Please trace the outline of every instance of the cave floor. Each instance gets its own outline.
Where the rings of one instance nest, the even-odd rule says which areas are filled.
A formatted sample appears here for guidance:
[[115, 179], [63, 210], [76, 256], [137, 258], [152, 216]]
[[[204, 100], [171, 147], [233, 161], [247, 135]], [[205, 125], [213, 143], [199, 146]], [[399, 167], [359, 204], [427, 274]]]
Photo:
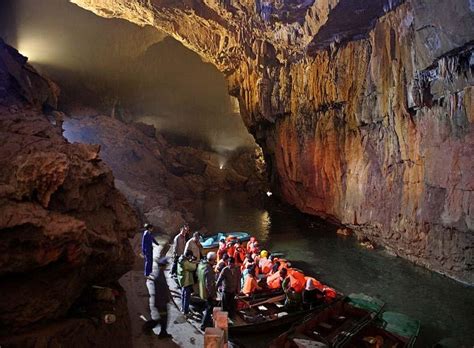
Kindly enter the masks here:
[[[137, 348], [146, 347], [159, 347], [161, 348], [202, 346], [204, 336], [191, 324], [187, 322], [174, 303], [170, 303], [169, 308], [169, 317], [168, 332], [173, 335], [173, 339], [160, 340], [157, 336], [160, 330], [159, 325], [154, 329], [154, 334], [150, 335], [145, 335], [141, 329], [144, 322], [141, 316], [150, 319], [149, 300], [148, 291], [145, 284], [145, 279], [143, 275], [143, 259], [138, 256], [140, 252], [141, 244], [141, 235], [137, 234], [131, 242], [134, 250], [137, 256], [133, 270], [124, 275], [119, 281], [126, 291], [127, 297], [128, 307], [131, 323], [133, 347]], [[154, 246], [154, 257], [155, 261], [160, 257], [166, 253], [167, 240], [162, 238], [156, 237], [160, 247]], [[156, 262], [153, 266], [156, 267]]]

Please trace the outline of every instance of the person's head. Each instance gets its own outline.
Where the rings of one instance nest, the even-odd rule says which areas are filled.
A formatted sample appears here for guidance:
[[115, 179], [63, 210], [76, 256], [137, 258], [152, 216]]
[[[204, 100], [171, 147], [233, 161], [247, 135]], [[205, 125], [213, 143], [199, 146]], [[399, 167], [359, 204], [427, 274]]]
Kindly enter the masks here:
[[187, 249], [184, 256], [187, 258], [190, 258], [194, 256], [194, 255], [192, 251], [188, 249], [188, 251]]
[[187, 235], [187, 234], [189, 231], [189, 226], [187, 224], [183, 225], [180, 229], [180, 234], [183, 235]]
[[274, 273], [278, 272], [279, 266], [280, 268], [280, 263], [277, 261], [272, 267], [272, 273]]
[[222, 256], [222, 260], [225, 262], [228, 262], [229, 256], [227, 253]]
[[310, 291], [315, 289], [315, 286], [312, 279], [307, 279], [305, 287], [305, 290]]
[[235, 241], [236, 246], [240, 246], [241, 244], [240, 238], [239, 240], [238, 237]]
[[231, 265], [235, 264], [235, 260], [234, 257], [229, 257], [227, 262], [228, 262], [229, 265]]
[[287, 270], [286, 268], [282, 268], [280, 271], [280, 276], [284, 278], [287, 276]]
[[193, 233], [193, 238], [195, 241], [199, 241], [200, 239], [200, 233], [197, 231]]
[[266, 250], [262, 250], [260, 253], [260, 257], [263, 258], [267, 258], [268, 256], [268, 252]]
[[255, 261], [254, 260], [252, 256], [252, 254], [248, 253], [246, 256], [246, 257], [249, 263], [250, 261], [251, 263]]
[[248, 274], [255, 277], [255, 267], [254, 265], [250, 265], [250, 268], [248, 268]]
[[273, 262], [275, 260], [275, 256], [271, 254], [269, 257], [269, 260]]
[[250, 236], [250, 241], [248, 242], [254, 243], [256, 240], [256, 238], [252, 236], [251, 238]]
[[154, 227], [153, 225], [149, 223], [145, 223], [144, 226], [145, 230], [152, 231]]
[[214, 264], [216, 261], [216, 253], [214, 252], [208, 252], [206, 256], [207, 261], [211, 264]]

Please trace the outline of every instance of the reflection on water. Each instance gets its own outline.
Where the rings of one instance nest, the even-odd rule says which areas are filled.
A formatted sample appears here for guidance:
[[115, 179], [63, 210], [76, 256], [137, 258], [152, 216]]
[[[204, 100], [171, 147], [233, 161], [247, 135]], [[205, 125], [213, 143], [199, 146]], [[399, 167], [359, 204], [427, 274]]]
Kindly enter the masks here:
[[[269, 205], [265, 208], [255, 200], [251, 200], [242, 195], [227, 193], [205, 201], [198, 215], [206, 225], [209, 231], [250, 231], [270, 250], [282, 252], [300, 268], [347, 294], [354, 292], [362, 292], [379, 298], [386, 302], [386, 309], [402, 312], [421, 321], [422, 327], [416, 347], [429, 347], [445, 337], [455, 337], [465, 342], [467, 347], [472, 347], [474, 343], [474, 288], [468, 287], [396, 257], [390, 256], [380, 250], [370, 251], [358, 246], [354, 239], [338, 237], [335, 232], [336, 228], [323, 222], [315, 221], [292, 210]], [[272, 337], [267, 334], [263, 337], [243, 338], [244, 343], [253, 347], [265, 346]]]

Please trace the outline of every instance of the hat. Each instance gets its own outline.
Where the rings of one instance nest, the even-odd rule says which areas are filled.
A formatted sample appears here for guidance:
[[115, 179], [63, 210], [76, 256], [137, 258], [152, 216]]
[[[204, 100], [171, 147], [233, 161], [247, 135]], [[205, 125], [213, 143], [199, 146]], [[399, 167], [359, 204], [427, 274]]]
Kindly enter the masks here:
[[214, 252], [208, 252], [207, 255], [207, 257], [206, 257], [208, 261], [215, 260], [216, 258], [216, 253]]
[[265, 258], [268, 256], [268, 252], [266, 250], [262, 250], [260, 254], [260, 257]]
[[315, 286], [312, 279], [307, 279], [305, 289], [306, 290], [310, 291], [315, 289]]
[[169, 262], [168, 261], [169, 258], [167, 257], [162, 257], [164, 258], [160, 258], [158, 261], [158, 265], [160, 266], [164, 266], [168, 265]]

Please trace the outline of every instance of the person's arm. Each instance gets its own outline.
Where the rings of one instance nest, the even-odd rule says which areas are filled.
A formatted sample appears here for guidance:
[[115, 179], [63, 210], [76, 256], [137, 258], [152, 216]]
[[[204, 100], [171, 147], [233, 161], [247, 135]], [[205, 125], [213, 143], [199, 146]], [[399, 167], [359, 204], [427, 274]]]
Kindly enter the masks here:
[[217, 280], [216, 285], [218, 289], [221, 285], [225, 277], [225, 274], [227, 270], [227, 267], [225, 267], [220, 273]]

